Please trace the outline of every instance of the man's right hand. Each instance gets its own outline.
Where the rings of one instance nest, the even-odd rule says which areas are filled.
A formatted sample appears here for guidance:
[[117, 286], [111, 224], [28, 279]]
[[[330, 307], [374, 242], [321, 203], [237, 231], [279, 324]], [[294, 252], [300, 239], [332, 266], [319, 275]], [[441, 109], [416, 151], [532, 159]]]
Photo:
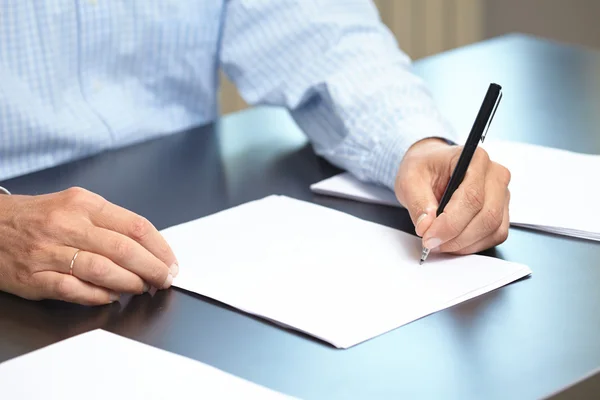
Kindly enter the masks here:
[[[61, 192], [36, 196], [0, 195], [0, 290], [31, 300], [53, 299], [88, 305], [100, 305], [116, 301], [121, 293], [143, 293], [151, 287], [162, 289], [170, 287], [179, 270], [176, 258], [167, 242], [151, 223], [146, 219], [111, 203], [99, 196], [82, 188], [71, 188]], [[77, 250], [79, 250], [71, 275], [70, 264]]]

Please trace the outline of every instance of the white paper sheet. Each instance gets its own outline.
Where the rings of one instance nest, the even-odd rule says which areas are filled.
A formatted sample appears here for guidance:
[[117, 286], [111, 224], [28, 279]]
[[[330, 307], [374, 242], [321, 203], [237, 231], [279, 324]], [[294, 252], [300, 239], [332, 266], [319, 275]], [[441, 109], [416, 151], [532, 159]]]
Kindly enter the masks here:
[[334, 176], [318, 182], [311, 185], [310, 188], [314, 193], [364, 202], [391, 206], [403, 208], [397, 199], [393, 191], [388, 188], [369, 183], [362, 182], [348, 172], [344, 172]]
[[119, 399], [138, 400], [161, 399], [291, 399], [284, 395], [239, 378], [197, 361], [156, 348], [101, 330], [94, 330], [51, 345], [0, 364], [0, 388], [3, 399], [18, 400], [47, 399], [66, 400], [95, 399], [102, 400]]
[[479, 256], [453, 257], [432, 255], [423, 266], [419, 265], [421, 240], [406, 233], [357, 218], [344, 213], [306, 202], [280, 196], [271, 196], [161, 231], [177, 255], [181, 270], [173, 285], [213, 298], [249, 313], [257, 315], [309, 334], [341, 348], [347, 348], [437, 311], [507, 284], [531, 273], [526, 266], [488, 257]]
[[[600, 241], [600, 214], [596, 212], [596, 205], [600, 197], [600, 184], [598, 184], [598, 175], [600, 171], [600, 156], [577, 153], [517, 142], [491, 141], [483, 146], [490, 155], [491, 159], [509, 168], [512, 178], [509, 188], [511, 192], [510, 217], [512, 225], [564, 235]], [[311, 190], [316, 193], [372, 203], [401, 207], [392, 191], [383, 187], [361, 182], [348, 173], [344, 173], [311, 185]]]

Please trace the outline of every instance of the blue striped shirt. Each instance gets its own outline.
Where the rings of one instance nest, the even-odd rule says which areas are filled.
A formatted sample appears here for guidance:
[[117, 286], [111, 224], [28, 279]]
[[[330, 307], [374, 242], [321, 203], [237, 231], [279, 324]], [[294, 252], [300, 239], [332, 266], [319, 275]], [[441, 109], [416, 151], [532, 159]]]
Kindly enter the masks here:
[[424, 83], [410, 71], [410, 59], [398, 47], [393, 36], [382, 23], [372, 2], [366, 0], [4, 0], [0, 8], [0, 180], [213, 121], [218, 117], [218, 72], [220, 67], [236, 85], [247, 103], [285, 106], [313, 144], [316, 152], [362, 179], [392, 187], [399, 163], [406, 149], [416, 141], [429, 136], [452, 137], [453, 133], [437, 109]]

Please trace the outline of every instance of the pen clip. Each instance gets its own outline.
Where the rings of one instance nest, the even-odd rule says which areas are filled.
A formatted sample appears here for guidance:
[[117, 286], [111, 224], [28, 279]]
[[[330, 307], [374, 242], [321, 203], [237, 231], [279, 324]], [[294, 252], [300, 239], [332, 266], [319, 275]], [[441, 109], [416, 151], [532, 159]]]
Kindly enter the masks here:
[[492, 113], [488, 121], [483, 134], [481, 137], [481, 142], [483, 143], [488, 131], [492, 121], [494, 117], [499, 104], [502, 97], [503, 95], [501, 90], [494, 106]]

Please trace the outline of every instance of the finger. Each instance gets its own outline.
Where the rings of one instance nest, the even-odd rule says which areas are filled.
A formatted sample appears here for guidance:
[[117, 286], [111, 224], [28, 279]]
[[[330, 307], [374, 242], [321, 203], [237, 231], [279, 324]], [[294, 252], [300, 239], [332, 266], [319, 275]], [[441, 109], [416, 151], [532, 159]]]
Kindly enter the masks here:
[[438, 204], [437, 200], [433, 191], [431, 182], [420, 171], [403, 177], [400, 177], [396, 186], [396, 195], [400, 202], [408, 211], [415, 227], [415, 231], [418, 236], [422, 236], [429, 227], [435, 218], [435, 214]]
[[159, 259], [137, 242], [126, 236], [116, 232], [107, 229], [95, 227], [91, 227], [84, 233], [80, 243], [73, 244], [69, 243], [70, 246], [86, 251], [102, 255], [121, 267], [137, 275], [144, 281], [157, 288], [166, 289], [172, 285], [173, 276], [165, 263]]
[[109, 202], [104, 202], [99, 211], [90, 215], [91, 222], [99, 227], [114, 231], [122, 234], [136, 241], [169, 267], [173, 276], [177, 276], [179, 269], [177, 260], [170, 246], [156, 228], [147, 219], [128, 210]]
[[436, 248], [450, 240], [455, 238], [461, 234], [483, 207], [485, 199], [485, 178], [487, 170], [490, 164], [489, 157], [483, 149], [478, 149], [473, 157], [470, 165], [461, 184], [452, 196], [445, 208], [443, 213], [436, 218], [423, 236], [423, 246], [430, 249]]
[[75, 277], [70, 275], [52, 271], [41, 271], [32, 275], [33, 282], [39, 289], [43, 298], [58, 300], [85, 305], [99, 305], [108, 304], [118, 300], [119, 296], [118, 294], [83, 281]]
[[459, 255], [473, 254], [482, 251], [486, 250], [502, 243], [508, 238], [510, 224], [509, 211], [509, 202], [506, 202], [503, 215], [503, 220], [501, 225], [493, 234], [486, 237], [469, 246], [466, 247], [454, 253]]
[[496, 164], [491, 166], [485, 185], [485, 196], [484, 205], [482, 209], [459, 235], [443, 244], [439, 248], [441, 252], [455, 252], [493, 234], [502, 225], [505, 206], [509, 200], [509, 192], [504, 182], [499, 179], [495, 170], [502, 168]]
[[69, 247], [65, 247], [60, 250], [63, 255], [63, 260], [59, 263], [66, 269], [65, 273], [70, 274], [82, 280], [100, 287], [106, 288], [117, 293], [131, 293], [140, 294], [149, 290], [149, 285], [144, 282], [139, 276], [119, 266], [109, 259], [101, 255], [85, 251], [79, 251], [73, 263], [72, 269], [70, 269], [71, 262], [77, 249]]

